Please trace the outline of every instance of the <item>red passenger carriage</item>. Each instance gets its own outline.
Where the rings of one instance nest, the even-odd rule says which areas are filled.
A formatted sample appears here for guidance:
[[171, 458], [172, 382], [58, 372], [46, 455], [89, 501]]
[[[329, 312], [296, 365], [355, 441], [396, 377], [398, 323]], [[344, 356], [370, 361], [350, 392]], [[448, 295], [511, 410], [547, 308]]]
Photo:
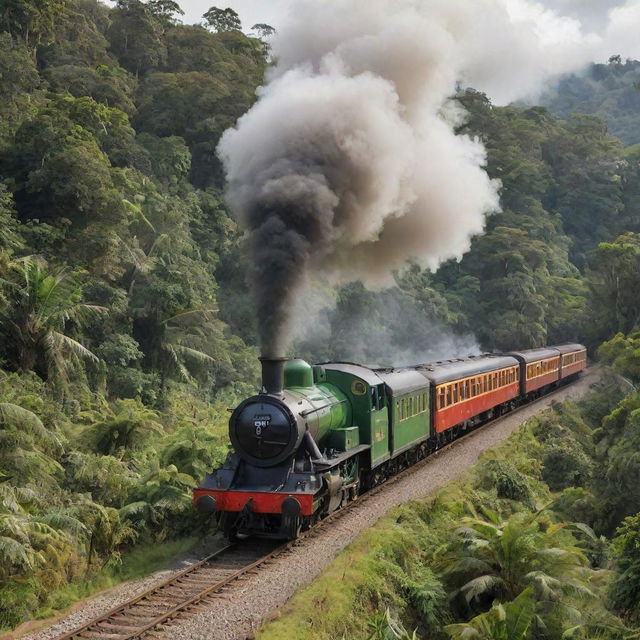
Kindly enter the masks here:
[[535, 349], [513, 352], [509, 354], [518, 360], [521, 365], [521, 391], [522, 395], [526, 395], [557, 383], [560, 378], [560, 353], [558, 349], [550, 347], [549, 348]]
[[519, 395], [519, 365], [515, 358], [507, 356], [482, 356], [468, 359], [435, 363], [424, 368], [424, 375], [430, 380], [432, 387], [432, 410], [434, 431], [439, 434], [457, 425], [471, 426], [486, 417], [487, 413], [499, 405], [510, 402]]
[[587, 352], [585, 346], [578, 344], [572, 344], [553, 347], [561, 354], [560, 371], [560, 379], [565, 379], [576, 374], [586, 369], [587, 363]]

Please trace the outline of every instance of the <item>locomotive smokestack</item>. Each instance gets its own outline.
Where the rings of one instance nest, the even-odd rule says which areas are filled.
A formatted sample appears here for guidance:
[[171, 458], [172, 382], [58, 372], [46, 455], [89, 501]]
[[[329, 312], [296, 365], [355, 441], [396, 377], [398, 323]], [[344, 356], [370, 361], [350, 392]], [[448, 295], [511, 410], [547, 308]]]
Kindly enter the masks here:
[[276, 394], [281, 394], [283, 387], [284, 368], [287, 358], [281, 358], [259, 357], [262, 367], [262, 385], [263, 393]]

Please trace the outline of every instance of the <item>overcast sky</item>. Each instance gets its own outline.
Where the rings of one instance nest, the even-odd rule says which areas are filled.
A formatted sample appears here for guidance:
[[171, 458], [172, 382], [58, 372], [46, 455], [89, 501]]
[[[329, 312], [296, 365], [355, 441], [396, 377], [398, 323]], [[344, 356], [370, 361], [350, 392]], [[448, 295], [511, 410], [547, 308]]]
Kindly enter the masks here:
[[212, 6], [223, 8], [230, 7], [238, 13], [242, 21], [244, 32], [250, 31], [251, 26], [257, 23], [268, 23], [276, 28], [289, 9], [289, 5], [293, 4], [296, 0], [178, 0], [185, 13], [183, 21], [188, 24], [199, 23], [203, 14]]
[[[249, 31], [252, 25], [263, 21], [277, 28], [292, 6], [295, 6], [295, 0], [217, 0], [182, 0], [179, 2], [185, 13], [184, 22], [190, 24], [199, 22], [203, 13], [212, 5], [222, 8], [231, 7], [240, 15], [245, 31]], [[563, 15], [579, 19], [586, 31], [602, 32], [607, 24], [607, 18], [609, 10], [617, 6], [637, 4], [632, 0], [626, 2], [619, 0], [541, 0], [541, 4]]]

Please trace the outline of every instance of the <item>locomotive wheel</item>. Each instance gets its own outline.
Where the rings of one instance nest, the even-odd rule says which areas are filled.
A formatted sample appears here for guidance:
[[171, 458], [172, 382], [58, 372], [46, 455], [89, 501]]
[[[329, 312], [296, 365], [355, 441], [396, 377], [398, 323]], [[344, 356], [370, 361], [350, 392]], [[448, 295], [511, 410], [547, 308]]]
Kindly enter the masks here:
[[236, 514], [232, 514], [227, 512], [223, 512], [221, 520], [220, 527], [222, 530], [224, 537], [230, 541], [228, 542], [236, 542], [238, 538], [238, 529], [234, 525], [237, 518]]
[[299, 516], [283, 516], [282, 529], [286, 536], [290, 540], [294, 540], [298, 538], [302, 530], [303, 518]]

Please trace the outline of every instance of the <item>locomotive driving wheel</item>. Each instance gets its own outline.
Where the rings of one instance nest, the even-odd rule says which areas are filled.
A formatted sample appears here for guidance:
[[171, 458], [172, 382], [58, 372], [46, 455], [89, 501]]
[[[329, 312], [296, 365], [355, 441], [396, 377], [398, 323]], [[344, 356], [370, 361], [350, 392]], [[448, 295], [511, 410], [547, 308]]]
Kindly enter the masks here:
[[283, 532], [289, 540], [293, 540], [297, 539], [302, 531], [303, 523], [303, 518], [300, 516], [290, 516], [284, 515], [282, 518], [282, 523], [281, 527]]

